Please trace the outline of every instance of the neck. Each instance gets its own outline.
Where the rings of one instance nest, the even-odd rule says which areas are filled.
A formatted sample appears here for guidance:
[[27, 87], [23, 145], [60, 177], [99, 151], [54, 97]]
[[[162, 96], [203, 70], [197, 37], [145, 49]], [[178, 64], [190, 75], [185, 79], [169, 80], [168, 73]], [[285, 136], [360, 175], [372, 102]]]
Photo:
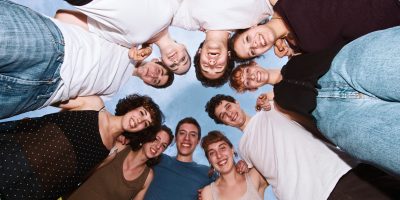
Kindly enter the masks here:
[[143, 148], [137, 151], [130, 151], [128, 155], [125, 160], [125, 165], [126, 169], [133, 169], [139, 167], [141, 167], [145, 165], [148, 159], [145, 155], [143, 151]]
[[99, 117], [99, 125], [100, 135], [103, 143], [106, 147], [106, 148], [110, 149], [113, 147], [117, 137], [123, 133], [122, 122], [121, 124], [122, 117], [118, 116], [114, 116], [112, 115], [108, 112], [100, 112]]
[[273, 15], [273, 16], [269, 22], [265, 24], [265, 26], [271, 29], [274, 35], [276, 41], [276, 39], [277, 39], [286, 37], [289, 33], [289, 29], [287, 28], [286, 24], [279, 14], [275, 12]]
[[264, 69], [268, 74], [268, 78], [266, 82], [264, 83], [267, 84], [274, 85], [278, 83], [282, 80], [281, 69]]
[[239, 182], [238, 180], [243, 178], [243, 175], [239, 174], [234, 168], [229, 171], [229, 172], [222, 174], [220, 174], [219, 183], [225, 185], [235, 185]]
[[193, 155], [191, 155], [193, 154], [189, 155], [185, 156], [187, 155], [182, 155], [178, 153], [178, 155], [176, 157], [177, 160], [183, 162], [193, 162]]
[[174, 44], [174, 42], [170, 36], [167, 28], [166, 30], [162, 31], [162, 34], [159, 34], [155, 39], [154, 43], [158, 46], [161, 51], [162, 47], [165, 47], [172, 44], [173, 42]]
[[243, 132], [251, 118], [249, 115], [248, 116], [246, 112], [245, 115], [246, 118], [244, 123], [242, 123], [244, 124], [239, 127], [236, 127], [239, 129]]
[[210, 40], [218, 41], [220, 42], [227, 43], [229, 38], [230, 33], [228, 31], [224, 31], [218, 30], [219, 31], [211, 30], [206, 32], [206, 36], [205, 41]]

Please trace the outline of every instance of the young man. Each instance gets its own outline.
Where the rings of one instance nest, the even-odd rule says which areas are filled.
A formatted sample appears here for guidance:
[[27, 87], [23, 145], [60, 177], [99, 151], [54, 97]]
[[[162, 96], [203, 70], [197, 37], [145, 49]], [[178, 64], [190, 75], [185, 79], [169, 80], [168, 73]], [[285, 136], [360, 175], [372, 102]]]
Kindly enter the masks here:
[[211, 118], [216, 122], [235, 127], [244, 132], [239, 144], [239, 151], [241, 156], [250, 166], [254, 166], [266, 179], [273, 188], [275, 194], [278, 199], [297, 199], [301, 200], [318, 199], [335, 199], [341, 196], [349, 196], [355, 199], [385, 199], [398, 198], [400, 186], [398, 181], [378, 170], [366, 165], [360, 165], [352, 169], [349, 163], [344, 160], [345, 156], [338, 153], [332, 148], [314, 137], [300, 125], [281, 112], [272, 103], [270, 112], [262, 111], [251, 117], [242, 110], [239, 104], [233, 97], [224, 95], [216, 95], [206, 104], [206, 110]]
[[205, 32], [205, 40], [200, 45], [194, 59], [194, 65], [196, 69], [196, 78], [206, 87], [218, 87], [226, 83], [234, 66], [234, 62], [230, 58], [230, 53], [228, 49], [228, 40], [230, 36], [230, 31], [238, 29], [248, 28], [256, 25], [267, 18], [272, 15], [273, 11], [269, 1], [263, 0], [230, 0], [228, 4], [223, 0], [185, 0], [180, 4], [179, 8], [175, 14], [172, 22], [172, 26], [176, 26], [190, 31], [200, 30]]
[[201, 138], [201, 128], [197, 121], [194, 118], [188, 117], [179, 121], [176, 127], [175, 134], [175, 138], [177, 149], [177, 156], [173, 157], [163, 154], [160, 163], [154, 167], [154, 178], [146, 194], [145, 199], [148, 200], [164, 200], [179, 199], [188, 200], [197, 199], [198, 195], [198, 190], [209, 184], [216, 179], [213, 177], [209, 177], [209, 166], [201, 165], [193, 161], [193, 153]]

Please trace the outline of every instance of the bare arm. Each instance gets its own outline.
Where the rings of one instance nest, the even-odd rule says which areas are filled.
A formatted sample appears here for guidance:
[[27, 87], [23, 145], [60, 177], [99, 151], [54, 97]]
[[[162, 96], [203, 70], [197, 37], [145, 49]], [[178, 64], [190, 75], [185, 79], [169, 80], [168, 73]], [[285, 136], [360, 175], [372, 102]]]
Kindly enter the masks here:
[[149, 187], [152, 180], [153, 180], [154, 174], [154, 173], [152, 169], [150, 169], [150, 171], [143, 187], [135, 197], [133, 197], [133, 200], [143, 200], [147, 190], [148, 190]]
[[201, 191], [200, 198], [198, 199], [205, 200], [213, 200], [212, 195], [211, 187], [212, 186], [208, 185], [202, 189]]
[[57, 105], [52, 105], [60, 108], [62, 108], [62, 111], [69, 110], [96, 110], [98, 111], [104, 107], [104, 103], [102, 99], [100, 97], [96, 96], [88, 96], [86, 97], [76, 97], [78, 98], [67, 100], [69, 101], [61, 102], [61, 103]]
[[57, 10], [55, 17], [57, 19], [63, 22], [80, 26], [81, 27], [86, 30], [88, 30], [87, 17], [86, 15], [78, 11], [68, 10]]

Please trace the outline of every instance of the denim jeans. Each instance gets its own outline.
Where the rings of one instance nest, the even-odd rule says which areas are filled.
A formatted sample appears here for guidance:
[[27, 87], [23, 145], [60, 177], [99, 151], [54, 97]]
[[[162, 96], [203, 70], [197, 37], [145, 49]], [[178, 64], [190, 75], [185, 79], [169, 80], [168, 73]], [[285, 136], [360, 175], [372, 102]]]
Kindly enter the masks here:
[[382, 168], [392, 173], [400, 175], [400, 27], [395, 27], [386, 30], [374, 32], [355, 40], [344, 47], [333, 60], [331, 68], [318, 82], [321, 86], [317, 99], [317, 107], [313, 114], [322, 133], [330, 140], [351, 155], [361, 160]]
[[60, 79], [60, 68], [62, 64], [64, 56], [64, 44], [63, 37], [60, 31], [57, 27], [51, 20], [28, 8], [6, 0], [0, 0], [0, 107], [0, 119], [15, 115], [40, 108], [51, 96], [58, 86]]

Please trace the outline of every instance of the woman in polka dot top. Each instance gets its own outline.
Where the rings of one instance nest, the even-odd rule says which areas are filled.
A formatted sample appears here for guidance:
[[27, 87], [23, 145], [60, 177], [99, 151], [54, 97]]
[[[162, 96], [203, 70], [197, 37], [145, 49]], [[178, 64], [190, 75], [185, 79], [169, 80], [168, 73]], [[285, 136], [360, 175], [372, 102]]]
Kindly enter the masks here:
[[159, 128], [164, 117], [157, 104], [154, 103], [150, 97], [134, 94], [120, 100], [116, 107], [115, 116], [104, 110], [103, 101], [98, 97], [78, 97], [59, 106], [70, 111], [55, 113], [36, 118], [0, 123], [0, 199], [55, 199], [77, 188], [79, 183], [83, 181], [87, 173], [108, 156], [109, 150], [113, 147], [116, 140], [120, 135], [137, 134], [145, 134]]

